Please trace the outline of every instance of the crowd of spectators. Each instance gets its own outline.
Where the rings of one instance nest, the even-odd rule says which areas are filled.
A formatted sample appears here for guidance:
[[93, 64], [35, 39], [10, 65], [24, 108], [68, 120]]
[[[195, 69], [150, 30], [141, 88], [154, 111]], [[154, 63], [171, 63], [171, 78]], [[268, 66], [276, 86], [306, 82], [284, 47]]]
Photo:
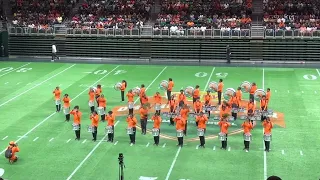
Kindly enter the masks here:
[[0, 21], [1, 21], [5, 20], [4, 8], [3, 1], [4, 0], [0, 0]]
[[162, 8], [155, 25], [155, 29], [170, 29], [171, 32], [181, 32], [181, 29], [187, 29], [203, 31], [203, 32], [207, 29], [220, 29], [223, 31], [237, 30], [244, 29], [250, 29], [251, 25], [251, 20], [250, 16], [252, 13], [252, 0], [184, 0], [162, 0], [161, 3]]
[[309, 34], [315, 30], [320, 30], [320, 0], [264, 0], [264, 25], [266, 29], [285, 30], [299, 30], [300, 33]]
[[77, 3], [76, 0], [11, 0], [10, 2], [12, 10], [13, 16], [13, 20], [12, 22], [14, 26], [27, 27], [34, 28], [45, 29], [50, 26], [61, 23], [68, 15], [68, 14], [75, 5]]
[[140, 27], [151, 17], [151, 9], [154, 3], [154, 0], [114, 0], [110, 1], [98, 0], [88, 0], [79, 7], [78, 14], [72, 18], [71, 27], [76, 28], [80, 28], [84, 29], [91, 28], [103, 29], [112, 28], [128, 28], [130, 29]]

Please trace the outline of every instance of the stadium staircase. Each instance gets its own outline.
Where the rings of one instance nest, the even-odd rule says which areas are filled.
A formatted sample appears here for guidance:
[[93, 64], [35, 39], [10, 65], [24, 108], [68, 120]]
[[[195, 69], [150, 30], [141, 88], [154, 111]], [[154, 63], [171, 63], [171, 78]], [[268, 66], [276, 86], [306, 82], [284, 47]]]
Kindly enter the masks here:
[[252, 20], [251, 33], [251, 37], [258, 38], [263, 38], [264, 36], [263, 18], [263, 1], [261, 0], [253, 0], [253, 7]]

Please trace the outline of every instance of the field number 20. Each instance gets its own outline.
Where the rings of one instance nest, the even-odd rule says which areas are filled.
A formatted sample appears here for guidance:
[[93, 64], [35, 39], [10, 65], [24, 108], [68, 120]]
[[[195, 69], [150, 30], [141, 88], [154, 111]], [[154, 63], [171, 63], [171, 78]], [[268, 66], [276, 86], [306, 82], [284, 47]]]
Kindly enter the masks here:
[[317, 78], [317, 76], [308, 74], [303, 76], [305, 78], [303, 79], [310, 80], [316, 80]]
[[[6, 68], [2, 68], [1, 67], [0, 72], [8, 72], [14, 70], [14, 68], [12, 67], [4, 67]], [[32, 68], [21, 68], [17, 70], [15, 71], [17, 72], [26, 72], [32, 70]]]

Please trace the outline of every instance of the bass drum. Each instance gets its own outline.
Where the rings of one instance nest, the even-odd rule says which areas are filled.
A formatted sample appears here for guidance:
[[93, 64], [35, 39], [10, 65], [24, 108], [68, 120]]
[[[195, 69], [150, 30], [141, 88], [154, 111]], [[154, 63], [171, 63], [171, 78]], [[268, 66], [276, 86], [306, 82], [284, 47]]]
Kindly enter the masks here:
[[209, 83], [209, 89], [207, 89], [211, 92], [217, 92], [218, 88], [218, 83], [213, 81]]
[[227, 88], [224, 94], [223, 95], [225, 100], [228, 100], [226, 101], [230, 100], [230, 99], [234, 94], [236, 92], [235, 89], [231, 88]]
[[191, 97], [193, 97], [194, 88], [192, 86], [188, 86], [185, 90], [184, 92], [186, 96], [190, 98]]
[[122, 86], [121, 82], [119, 82], [114, 85], [114, 89], [117, 91], [120, 91], [121, 90], [121, 86]]
[[241, 86], [241, 91], [244, 93], [248, 93], [250, 91], [252, 84], [250, 82], [246, 81], [245, 81], [241, 83], [240, 88]]
[[159, 85], [159, 88], [163, 90], [167, 90], [168, 88], [168, 81], [164, 80], [163, 79]]
[[261, 100], [262, 96], [266, 96], [266, 92], [262, 89], [257, 89], [254, 94], [254, 99], [257, 101]]
[[132, 89], [132, 93], [136, 96], [139, 96], [140, 94], [140, 88], [138, 87], [136, 87]]

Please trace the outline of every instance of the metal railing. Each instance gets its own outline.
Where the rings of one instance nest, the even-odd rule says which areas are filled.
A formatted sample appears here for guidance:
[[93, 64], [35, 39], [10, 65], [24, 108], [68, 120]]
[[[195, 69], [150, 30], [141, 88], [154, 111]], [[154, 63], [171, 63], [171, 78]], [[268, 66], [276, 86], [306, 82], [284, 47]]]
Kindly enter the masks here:
[[[93, 28], [89, 29], [71, 28], [67, 28], [63, 33], [59, 32], [59, 35], [73, 36], [78, 37], [86, 36], [113, 37], [145, 37], [143, 36], [152, 37], [173, 37], [196, 38], [252, 38], [258, 36], [251, 36], [251, 29], [246, 29], [225, 31], [218, 29], [207, 29], [203, 30], [181, 29], [174, 31], [169, 30], [171, 29], [155, 29], [151, 27], [147, 27], [149, 28], [117, 29], [112, 28], [106, 29], [97, 29]], [[303, 32], [299, 29], [295, 30], [283, 30], [265, 29], [262, 37], [267, 39], [270, 38], [320, 38], [320, 30], [317, 30], [309, 32]], [[35, 35], [39, 36], [46, 35], [54, 35], [58, 34], [57, 28], [51, 28], [43, 29], [24, 27], [9, 27], [8, 30], [9, 34], [20, 35]]]

